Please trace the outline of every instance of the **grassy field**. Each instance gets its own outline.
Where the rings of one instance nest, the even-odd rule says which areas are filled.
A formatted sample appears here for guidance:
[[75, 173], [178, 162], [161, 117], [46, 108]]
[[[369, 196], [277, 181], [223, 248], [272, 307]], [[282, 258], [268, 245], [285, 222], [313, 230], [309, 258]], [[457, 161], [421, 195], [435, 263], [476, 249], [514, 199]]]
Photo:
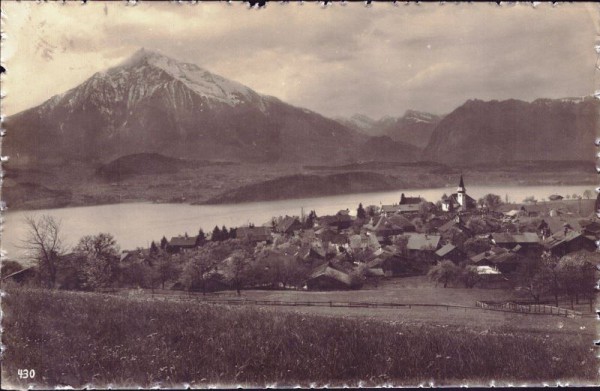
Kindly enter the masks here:
[[[408, 325], [429, 324], [439, 326], [465, 326], [482, 331], [492, 328], [504, 327], [525, 332], [559, 332], [594, 333], [597, 323], [589, 312], [589, 305], [581, 304], [577, 310], [587, 311], [588, 317], [572, 319], [561, 317], [492, 311], [475, 308], [476, 301], [509, 301], [517, 299], [513, 291], [498, 289], [464, 288], [460, 287], [448, 288], [437, 287], [424, 276], [403, 278], [395, 278], [383, 281], [376, 287], [369, 287], [356, 291], [337, 291], [323, 292], [268, 290], [244, 290], [240, 299], [281, 301], [344, 302], [398, 303], [409, 304], [439, 304], [443, 305], [473, 307], [472, 309], [429, 307], [397, 308], [393, 309], [377, 308], [349, 308], [270, 306], [266, 310], [276, 312], [282, 312], [352, 319], [393, 321]], [[190, 300], [188, 293], [173, 291], [160, 291], [155, 295], [155, 299]], [[207, 295], [206, 299], [239, 299], [235, 291], [225, 291]], [[144, 297], [148, 297], [150, 292], [127, 291], [122, 294]], [[192, 295], [191, 300], [201, 300], [203, 295]]]
[[[2, 343], [5, 347], [2, 369], [2, 387], [24, 388], [28, 386], [47, 387], [60, 385], [78, 387], [149, 387], [155, 385], [180, 388], [188, 384], [193, 387], [245, 385], [359, 385], [393, 384], [398, 385], [439, 384], [495, 384], [572, 383], [597, 383], [597, 363], [590, 335], [560, 329], [553, 333], [516, 331], [505, 325], [482, 330], [468, 326], [416, 324], [360, 318], [346, 319], [243, 307], [213, 306], [200, 303], [139, 299], [96, 294], [28, 289], [9, 289], [2, 302], [4, 314]], [[37, 376], [31, 381], [18, 380], [17, 370], [21, 368], [35, 369]]]

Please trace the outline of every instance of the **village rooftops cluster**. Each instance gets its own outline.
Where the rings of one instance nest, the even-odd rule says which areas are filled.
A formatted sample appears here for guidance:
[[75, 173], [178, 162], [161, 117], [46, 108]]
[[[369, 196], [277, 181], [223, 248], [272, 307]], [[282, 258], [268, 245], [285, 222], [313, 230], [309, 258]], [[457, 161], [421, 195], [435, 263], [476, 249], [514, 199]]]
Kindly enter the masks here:
[[[456, 192], [436, 206], [417, 196], [401, 195], [398, 205], [368, 206], [362, 210], [363, 219], [345, 209], [331, 215], [317, 216], [313, 212], [307, 217], [287, 216], [276, 218], [263, 226], [251, 225], [230, 230], [229, 234], [255, 247], [256, 251], [267, 248], [273, 250], [273, 256], [291, 257], [315, 268], [306, 282], [307, 289], [326, 289], [351, 288], [353, 280], [351, 276], [358, 274], [373, 278], [422, 274], [439, 261], [449, 260], [457, 264], [467, 264], [476, 267], [479, 273], [494, 278], [515, 272], [520, 264], [530, 255], [546, 252], [559, 256], [578, 251], [596, 252], [595, 240], [600, 239], [600, 223], [594, 213], [585, 216], [569, 204], [553, 200], [551, 206], [537, 205], [501, 205], [494, 209], [480, 207], [467, 195], [462, 175]], [[172, 253], [191, 251], [213, 238], [183, 235], [175, 237], [163, 244]], [[135, 250], [122, 257], [123, 262], [133, 257], [143, 257], [146, 250]]]

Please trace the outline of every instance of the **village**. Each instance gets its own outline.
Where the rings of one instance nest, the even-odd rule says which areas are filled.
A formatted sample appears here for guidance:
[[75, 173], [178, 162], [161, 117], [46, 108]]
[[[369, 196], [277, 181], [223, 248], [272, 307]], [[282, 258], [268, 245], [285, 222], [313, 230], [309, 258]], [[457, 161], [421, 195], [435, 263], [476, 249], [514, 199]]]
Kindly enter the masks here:
[[[355, 211], [341, 210], [334, 215], [317, 216], [313, 210], [308, 215], [276, 217], [262, 226], [249, 225], [235, 228], [217, 227], [208, 235], [201, 230], [197, 235], [184, 234], [152, 243], [150, 248], [120, 251], [110, 233], [82, 238], [75, 250], [61, 255], [56, 262], [54, 287], [79, 290], [104, 290], [112, 288], [210, 292], [230, 290], [241, 291], [256, 289], [327, 291], [375, 288], [385, 280], [424, 275], [441, 286], [518, 289], [535, 302], [553, 296], [558, 307], [559, 295], [578, 302], [580, 298], [592, 299], [594, 280], [593, 266], [598, 258], [596, 242], [600, 237], [600, 222], [595, 213], [595, 201], [576, 195], [569, 202], [556, 193], [546, 203], [530, 199], [520, 205], [503, 203], [500, 196], [489, 194], [477, 200], [469, 196], [461, 175], [456, 192], [433, 203], [419, 197], [401, 193], [396, 204], [364, 207], [361, 203]], [[44, 277], [44, 263], [24, 269], [17, 266], [8, 273], [3, 269], [3, 282], [41, 284]]]

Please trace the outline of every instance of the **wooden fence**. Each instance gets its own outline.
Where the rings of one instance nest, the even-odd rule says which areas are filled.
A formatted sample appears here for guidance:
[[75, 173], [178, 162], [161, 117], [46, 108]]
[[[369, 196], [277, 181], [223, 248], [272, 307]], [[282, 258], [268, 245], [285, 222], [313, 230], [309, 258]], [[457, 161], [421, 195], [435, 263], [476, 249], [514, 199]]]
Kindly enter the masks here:
[[489, 310], [533, 314], [551, 315], [568, 317], [573, 318], [582, 316], [581, 312], [558, 307], [541, 304], [525, 304], [527, 305], [512, 303], [511, 302], [499, 303], [477, 301], [476, 304], [477, 307]]
[[509, 302], [493, 302], [477, 301], [475, 306], [467, 306], [440, 304], [408, 303], [380, 302], [358, 302], [336, 301], [293, 301], [271, 300], [259, 300], [243, 298], [216, 298], [195, 292], [184, 295], [176, 294], [169, 291], [148, 295], [149, 292], [139, 292], [128, 290], [112, 290], [112, 294], [132, 296], [152, 300], [166, 300], [191, 301], [219, 305], [245, 305], [268, 306], [305, 307], [357, 308], [403, 309], [422, 308], [435, 308], [439, 310], [461, 310], [465, 311], [470, 310], [486, 310], [518, 313], [528, 315], [548, 315], [574, 318], [583, 316], [581, 312], [566, 309], [542, 304], [520, 304]]

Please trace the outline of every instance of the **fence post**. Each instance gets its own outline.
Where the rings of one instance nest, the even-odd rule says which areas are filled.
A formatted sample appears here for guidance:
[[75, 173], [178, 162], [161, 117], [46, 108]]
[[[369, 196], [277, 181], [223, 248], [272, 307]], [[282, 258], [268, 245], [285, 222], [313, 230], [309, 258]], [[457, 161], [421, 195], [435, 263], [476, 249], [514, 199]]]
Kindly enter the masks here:
[[329, 306], [332, 307], [332, 301], [329, 301]]

